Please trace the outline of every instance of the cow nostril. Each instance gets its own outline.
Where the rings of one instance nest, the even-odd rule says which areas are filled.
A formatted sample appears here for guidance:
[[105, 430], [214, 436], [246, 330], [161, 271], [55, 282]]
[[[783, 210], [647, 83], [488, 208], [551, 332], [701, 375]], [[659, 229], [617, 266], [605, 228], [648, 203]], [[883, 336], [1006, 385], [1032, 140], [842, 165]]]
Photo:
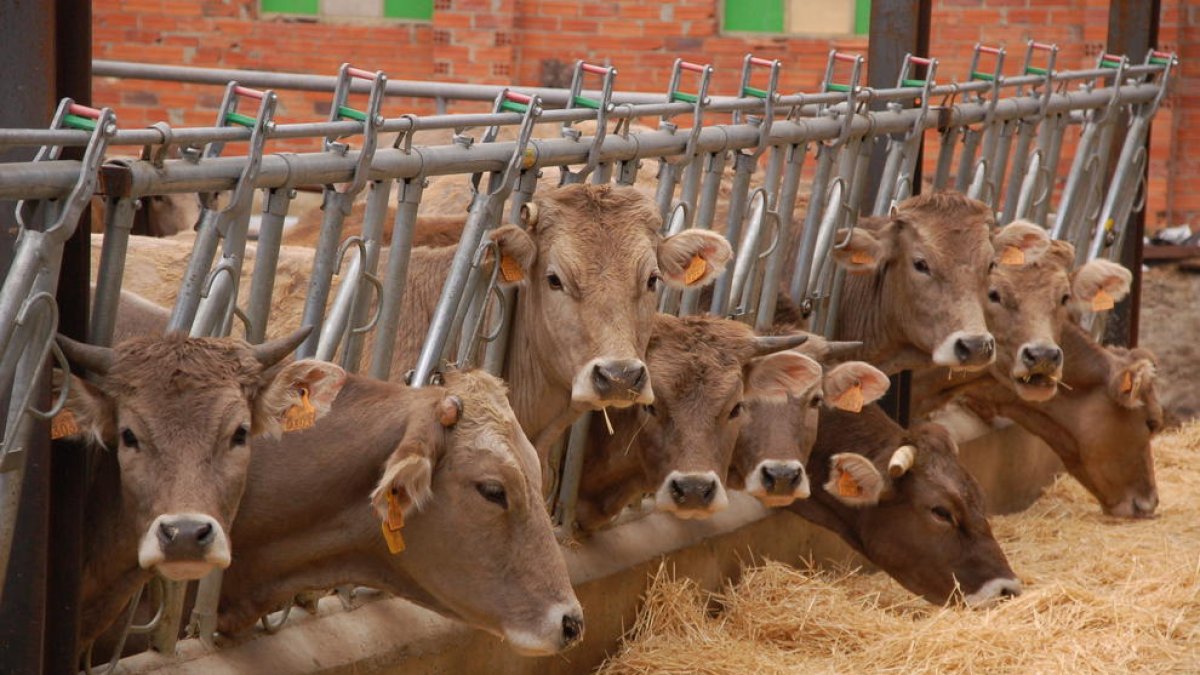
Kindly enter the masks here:
[[1063, 353], [1061, 348], [1054, 348], [1051, 352], [1049, 356], [1049, 360], [1055, 365], [1060, 365], [1063, 360]]
[[1020, 589], [1015, 587], [1009, 586], [1004, 586], [1000, 591], [1000, 597], [1006, 599], [1016, 597], [1020, 595], [1021, 593]]
[[646, 380], [647, 371], [644, 365], [639, 365], [635, 367], [631, 380], [632, 378], [631, 388], [635, 390], [640, 390], [643, 386]]
[[989, 337], [984, 340], [983, 349], [984, 353], [989, 356], [993, 354], [995, 349], [995, 343], [994, 338]]
[[769, 471], [767, 467], [762, 467], [761, 471], [763, 486], [768, 490], [773, 489], [775, 482], [775, 478], [771, 471]]
[[1036, 357], [1028, 347], [1021, 350], [1021, 358], [1025, 365], [1031, 367], [1036, 365], [1037, 361]]
[[957, 359], [962, 362], [967, 361], [971, 355], [971, 350], [964, 340], [960, 338], [954, 343], [954, 352]]
[[686, 497], [685, 491], [683, 487], [677, 479], [670, 480], [671, 495], [675, 502], [682, 504]]
[[577, 641], [582, 637], [583, 631], [583, 619], [572, 615], [564, 615], [562, 621], [562, 630], [564, 642], [569, 645]]
[[702, 494], [703, 502], [706, 506], [711, 503], [715, 494], [717, 485], [715, 481], [710, 481], [707, 485]]
[[213, 542], [215, 532], [211, 523], [205, 523], [196, 529], [196, 542], [204, 546], [207, 546]]
[[165, 542], [173, 542], [178, 533], [178, 528], [165, 522], [159, 524], [158, 535], [161, 540]]

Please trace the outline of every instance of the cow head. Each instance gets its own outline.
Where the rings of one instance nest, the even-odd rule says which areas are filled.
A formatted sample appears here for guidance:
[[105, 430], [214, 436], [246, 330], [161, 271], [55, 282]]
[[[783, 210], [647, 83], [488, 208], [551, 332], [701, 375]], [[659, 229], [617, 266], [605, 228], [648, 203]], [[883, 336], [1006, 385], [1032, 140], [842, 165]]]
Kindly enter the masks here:
[[583, 616], [543, 502], [539, 461], [509, 405], [503, 383], [483, 371], [447, 372], [444, 382], [451, 396], [441, 403], [445, 440], [441, 443], [402, 443], [387, 461], [384, 472], [371, 500], [386, 525], [391, 508], [403, 512], [403, 535], [408, 547], [395, 559], [443, 611], [500, 636], [524, 654], [550, 654], [572, 646], [583, 637]]
[[655, 402], [644, 405], [638, 414], [639, 440], [646, 485], [655, 487], [657, 507], [683, 518], [705, 518], [728, 505], [724, 484], [737, 436], [748, 419], [747, 405], [754, 400], [786, 401], [789, 395], [797, 395], [819, 385], [820, 369], [811, 359], [787, 350], [808, 338], [804, 335], [759, 337], [746, 325], [722, 318], [657, 316], [647, 355], [654, 382]]
[[1063, 376], [1064, 353], [1059, 345], [1063, 328], [1072, 318], [1072, 308], [1078, 306], [1104, 311], [1128, 293], [1132, 275], [1120, 265], [1102, 260], [1089, 262], [1073, 273], [1075, 253], [1071, 243], [1054, 240], [1045, 253], [1024, 264], [1005, 264], [1003, 253], [989, 276], [988, 302], [986, 306], [987, 322], [997, 340], [997, 359], [991, 370], [1000, 381], [1008, 383], [1022, 399], [1037, 402], [1053, 397]]
[[[990, 234], [993, 217], [988, 205], [955, 193], [936, 193], [914, 197], [901, 202], [887, 219], [869, 218], [852, 231], [840, 230], [834, 250], [835, 261], [852, 272], [873, 274], [880, 291], [885, 325], [896, 341], [932, 357], [934, 364], [974, 371], [985, 367], [994, 360], [994, 338], [987, 328], [982, 305], [987, 289], [987, 274], [994, 252]], [[1048, 239], [1043, 233], [1040, 238], [1028, 241], [1014, 238], [1014, 245], [1027, 248], [1042, 246]]]
[[691, 229], [663, 239], [659, 233], [661, 219], [653, 202], [634, 187], [579, 184], [562, 187], [535, 198], [524, 210], [525, 229], [509, 224], [491, 234], [499, 248], [504, 281], [523, 284], [518, 323], [531, 338], [533, 358], [540, 359], [548, 380], [570, 394], [573, 407], [586, 409], [651, 403], [654, 396], [644, 359], [659, 287], [663, 282], [675, 288], [701, 288], [720, 275], [732, 254], [728, 242], [718, 234]]
[[299, 361], [273, 369], [309, 332], [305, 328], [290, 336], [256, 346], [231, 338], [191, 338], [181, 334], [130, 339], [111, 349], [82, 344], [60, 337], [59, 342], [69, 359], [96, 377], [95, 383], [72, 376], [66, 407], [73, 417], [68, 434], [94, 440], [115, 453], [120, 473], [122, 516], [120, 526], [139, 538], [137, 564], [174, 580], [196, 579], [230, 564], [231, 552], [227, 533], [244, 489], [253, 436], [263, 433], [277, 434], [288, 411], [299, 405], [314, 419], [325, 412], [341, 388], [345, 373], [335, 365], [314, 361]]
[[768, 507], [781, 507], [809, 496], [810, 488], [805, 467], [818, 430], [819, 410], [822, 406], [855, 409], [875, 401], [885, 393], [890, 382], [884, 373], [864, 362], [854, 361], [843, 363], [820, 375], [820, 367], [815, 361], [810, 365], [818, 374], [809, 388], [781, 402], [757, 399], [749, 403], [750, 420], [739, 434], [729, 472], [728, 483], [730, 487], [746, 491]]
[[[981, 489], [957, 459], [957, 448], [947, 432], [937, 425], [925, 424], [903, 433], [888, 434], [892, 439], [877, 448], [856, 447], [857, 452], [815, 455], [810, 465], [815, 483], [822, 487], [813, 499], [792, 506], [809, 508], [808, 502], [821, 501], [810, 508], [834, 506], [823, 515], [847, 541], [911, 592], [939, 604], [961, 595], [969, 606], [979, 606], [1019, 592], [1021, 588], [987, 522]], [[836, 411], [822, 414], [822, 424], [838, 430], [858, 423], [892, 425], [877, 407], [858, 416]]]

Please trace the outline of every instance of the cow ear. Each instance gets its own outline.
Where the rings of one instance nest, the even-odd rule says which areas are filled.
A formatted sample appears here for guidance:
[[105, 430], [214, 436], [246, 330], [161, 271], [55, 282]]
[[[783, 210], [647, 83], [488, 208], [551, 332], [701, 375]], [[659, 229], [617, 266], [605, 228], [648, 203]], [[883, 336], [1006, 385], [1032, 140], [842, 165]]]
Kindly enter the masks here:
[[53, 370], [53, 397], [57, 398], [66, 378], [69, 378], [69, 389], [63, 410], [51, 420], [51, 438], [66, 438], [87, 441], [93, 441], [110, 448], [115, 446], [116, 436], [116, 411], [112, 399], [96, 386], [83, 379], [57, 369]]
[[732, 257], [732, 250], [727, 240], [719, 234], [704, 230], [688, 229], [666, 238], [659, 243], [657, 250], [658, 265], [665, 281], [670, 286], [677, 289], [700, 288], [709, 284], [724, 271], [726, 265]]
[[1132, 282], [1132, 273], [1121, 265], [1105, 260], [1093, 260], [1080, 267], [1075, 273], [1072, 280], [1072, 293], [1075, 301], [1080, 309], [1096, 312], [1110, 310], [1129, 293]]
[[401, 517], [421, 509], [432, 497], [432, 448], [425, 443], [407, 438], [393, 452], [385, 464], [384, 473], [370, 497], [372, 505], [382, 521], [396, 520], [398, 511]]
[[1132, 409], [1142, 406], [1144, 402], [1143, 395], [1148, 388], [1152, 387], [1156, 373], [1155, 363], [1149, 358], [1142, 358], [1134, 361], [1125, 367], [1114, 373], [1109, 382], [1109, 393], [1111, 398], [1123, 407]]
[[884, 478], [870, 460], [858, 453], [839, 453], [830, 457], [830, 477], [824, 487], [825, 491], [846, 505], [857, 507], [877, 505], [884, 490]]
[[[835, 246], [832, 250], [835, 262], [850, 272], [858, 272], [862, 273], [874, 271], [886, 255], [886, 247], [873, 233], [862, 228], [855, 228], [852, 232], [847, 229], [839, 229], [835, 236]], [[846, 244], [837, 246], [843, 242]]]
[[1044, 228], [1026, 221], [1015, 221], [996, 231], [991, 238], [996, 255], [996, 262], [1003, 265], [1024, 265], [1042, 256], [1050, 247], [1051, 239]]
[[531, 274], [537, 251], [536, 243], [526, 231], [515, 225], [510, 224], [496, 229], [489, 235], [496, 244], [500, 258], [500, 268], [499, 281], [500, 285], [508, 287], [520, 284], [526, 281]]
[[890, 382], [886, 374], [868, 363], [860, 361], [851, 361], [839, 365], [826, 372], [823, 382], [825, 405], [852, 412], [860, 412], [863, 406], [881, 398], [889, 388]]
[[307, 428], [328, 411], [345, 383], [346, 372], [337, 365], [322, 361], [307, 359], [288, 363], [261, 389], [253, 404], [252, 434], [266, 433], [276, 437], [284, 430], [289, 431]]
[[799, 396], [820, 383], [822, 375], [822, 370], [819, 364], [811, 358], [792, 351], [785, 351], [752, 360], [747, 367], [745, 398], [749, 400], [777, 403], [785, 402], [789, 396]]

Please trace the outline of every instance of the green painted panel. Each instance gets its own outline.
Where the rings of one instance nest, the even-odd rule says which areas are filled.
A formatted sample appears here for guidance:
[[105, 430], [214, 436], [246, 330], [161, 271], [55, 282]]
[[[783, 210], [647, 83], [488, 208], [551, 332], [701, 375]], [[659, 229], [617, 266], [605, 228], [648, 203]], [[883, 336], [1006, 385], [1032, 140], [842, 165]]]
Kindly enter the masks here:
[[770, 33], [785, 33], [784, 12], [784, 0], [724, 0], [724, 30], [729, 31], [763, 32]]
[[261, 11], [265, 13], [279, 13], [294, 14], [315, 15], [319, 13], [319, 0], [261, 0]]
[[424, 20], [432, 20], [433, 12], [433, 0], [384, 0], [384, 16], [388, 18], [404, 18]]
[[855, 17], [855, 34], [860, 35], [865, 35], [869, 33], [869, 29], [871, 8], [871, 0], [856, 0]]

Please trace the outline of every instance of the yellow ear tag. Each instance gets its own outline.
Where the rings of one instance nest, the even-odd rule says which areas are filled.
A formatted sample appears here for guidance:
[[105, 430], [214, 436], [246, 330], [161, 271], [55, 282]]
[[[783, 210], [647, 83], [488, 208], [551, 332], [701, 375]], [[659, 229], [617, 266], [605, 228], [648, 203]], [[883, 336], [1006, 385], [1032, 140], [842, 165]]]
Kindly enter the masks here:
[[684, 272], [684, 281], [685, 285], [692, 285], [704, 276], [707, 270], [707, 263], [700, 255], [694, 255]]
[[840, 496], [847, 497], [858, 497], [862, 495], [862, 488], [848, 472], [842, 470], [837, 482], [837, 489]]
[[1018, 247], [1009, 245], [1003, 250], [999, 259], [1000, 264], [1005, 265], [1014, 266], [1023, 265], [1026, 261], [1024, 252]]
[[514, 257], [507, 255], [500, 255], [500, 269], [503, 280], [507, 283], [513, 283], [521, 281], [525, 278], [524, 272], [520, 265]]
[[1121, 393], [1128, 394], [1132, 392], [1133, 388], [1133, 381], [1132, 372], [1126, 371], [1123, 375], [1121, 386]]
[[405, 544], [401, 531], [404, 525], [403, 507], [397, 500], [396, 493], [388, 493], [388, 512], [386, 520], [381, 523], [381, 531], [391, 554], [395, 555], [405, 550]]
[[1102, 288], [1096, 294], [1093, 298], [1091, 304], [1092, 311], [1096, 312], [1110, 310], [1115, 306], [1115, 298]]
[[303, 386], [300, 390], [300, 402], [292, 406], [285, 412], [283, 420], [283, 429], [288, 432], [311, 428], [315, 423], [316, 411], [309, 398], [309, 390]]
[[870, 264], [874, 258], [866, 251], [856, 249], [851, 252], [850, 263], [857, 265], [863, 265]]
[[70, 410], [64, 410], [51, 419], [51, 439], [59, 439], [68, 436], [77, 434], [79, 430], [77, 422], [73, 414]]
[[860, 413], [864, 405], [864, 397], [861, 384], [856, 384], [847, 390], [833, 402], [838, 409], [849, 412]]

